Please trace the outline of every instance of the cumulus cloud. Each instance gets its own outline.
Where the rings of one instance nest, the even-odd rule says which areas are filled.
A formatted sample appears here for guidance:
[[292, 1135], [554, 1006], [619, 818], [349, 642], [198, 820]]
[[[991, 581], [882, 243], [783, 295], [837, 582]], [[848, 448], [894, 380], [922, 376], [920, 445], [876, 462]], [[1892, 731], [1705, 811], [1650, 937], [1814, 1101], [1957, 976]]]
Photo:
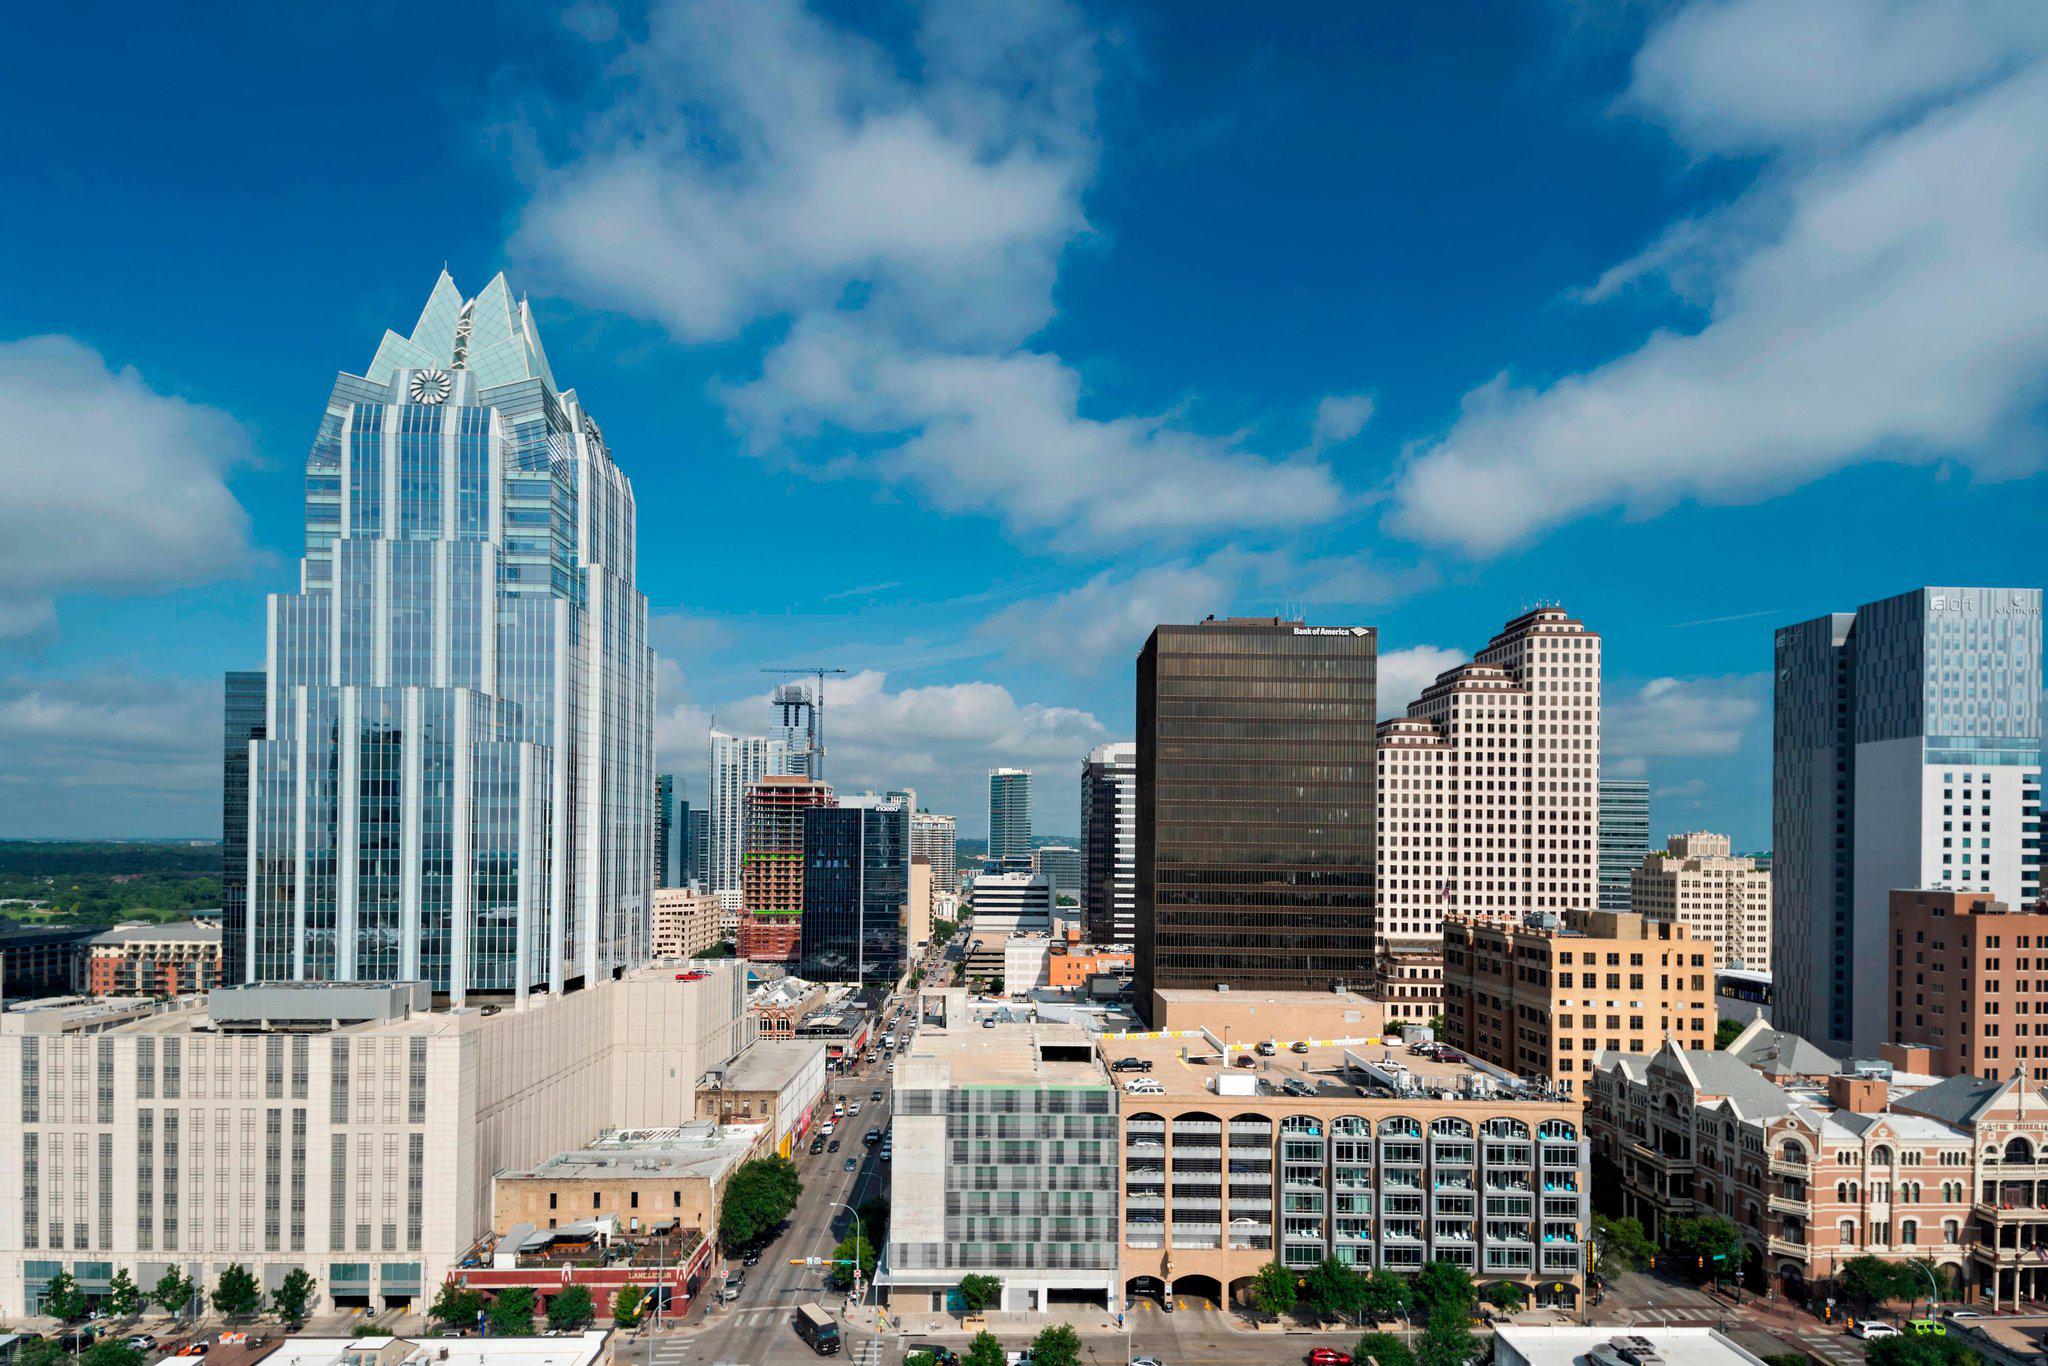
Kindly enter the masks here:
[[1683, 498], [1732, 504], [1771, 496], [1859, 461], [1960, 459], [1989, 477], [2036, 470], [2042, 451], [2031, 420], [2048, 389], [2048, 149], [2037, 130], [2048, 123], [2048, 11], [2029, 5], [1707, 3], [1701, 0], [1651, 32], [1637, 63], [1631, 101], [1699, 152], [1762, 151], [1764, 165], [1751, 189], [1695, 223], [1682, 223], [1587, 292], [1597, 298], [1654, 276], [1697, 303], [1702, 321], [1688, 330], [1659, 330], [1634, 350], [1585, 372], [1530, 386], [1504, 374], [1468, 394], [1450, 431], [1420, 449], [1397, 478], [1391, 526], [1407, 534], [1492, 555], [1584, 513], [1613, 508], [1648, 516]]
[[1425, 644], [1382, 651], [1379, 657], [1377, 681], [1378, 711], [1382, 719], [1405, 715], [1407, 707], [1442, 673], [1468, 660], [1470, 655], [1458, 649]]
[[1291, 455], [1258, 452], [1233, 433], [1203, 432], [1178, 413], [1091, 414], [1081, 375], [1061, 357], [1025, 344], [1052, 316], [1060, 255], [1089, 230], [1081, 198], [1095, 171], [1096, 46], [1079, 14], [1062, 0], [990, 0], [925, 8], [912, 32], [916, 61], [900, 65], [873, 43], [790, 0], [669, 0], [654, 7], [644, 40], [627, 44], [615, 60], [602, 110], [538, 176], [513, 242], [544, 279], [588, 302], [651, 320], [687, 342], [732, 338], [763, 318], [788, 323], [754, 379], [725, 390], [732, 418], [757, 452], [910, 486], [945, 510], [993, 513], [1021, 540], [1115, 545], [1128, 536], [1190, 538], [1224, 527], [1295, 527], [1338, 516], [1346, 497], [1314, 449], [1356, 431], [1365, 414], [1355, 397], [1325, 402], [1310, 449]]
[[220, 768], [220, 690], [218, 681], [139, 677], [115, 671], [63, 678], [0, 678], [0, 748], [8, 757], [0, 769], [0, 828], [17, 837], [156, 834], [204, 837], [218, 833]]
[[1681, 678], [1665, 677], [1649, 680], [1631, 692], [1610, 688], [1602, 706], [1603, 754], [1610, 777], [1638, 777], [1646, 772], [1649, 757], [1699, 758], [1732, 755], [1740, 750], [1751, 728], [1763, 714], [1768, 690], [1767, 674]]
[[134, 369], [113, 369], [92, 349], [68, 337], [44, 336], [0, 344], [0, 482], [8, 491], [0, 501], [0, 639], [48, 629], [55, 622], [55, 599], [63, 593], [148, 591], [202, 582], [243, 569], [250, 560], [247, 517], [225, 483], [225, 472], [249, 453], [244, 431], [225, 413], [153, 390]]

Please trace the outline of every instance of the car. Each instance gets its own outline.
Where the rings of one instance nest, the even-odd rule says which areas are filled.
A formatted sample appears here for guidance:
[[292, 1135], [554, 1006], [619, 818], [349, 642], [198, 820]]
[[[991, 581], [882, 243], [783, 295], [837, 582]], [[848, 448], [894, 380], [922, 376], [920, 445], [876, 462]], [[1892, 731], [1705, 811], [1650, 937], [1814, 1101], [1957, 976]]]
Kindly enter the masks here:
[[827, 1121], [823, 1126], [821, 1130], [822, 1134], [828, 1137], [832, 1135], [835, 1129], [836, 1125], [834, 1121]]
[[1258, 1059], [1250, 1054], [1245, 1054], [1237, 1057], [1235, 1065], [1242, 1067], [1254, 1067], [1258, 1066]]
[[1147, 1356], [1130, 1358], [1128, 1366], [1165, 1366], [1159, 1358]]
[[1904, 1336], [1898, 1328], [1890, 1323], [1879, 1320], [1865, 1320], [1858, 1323], [1850, 1330], [1852, 1335], [1867, 1340], [1873, 1340], [1881, 1338]]
[[1349, 1353], [1333, 1348], [1314, 1348], [1306, 1355], [1310, 1366], [1352, 1366], [1352, 1359]]
[[762, 1256], [761, 1249], [757, 1247], [747, 1249], [742, 1259], [743, 1267], [751, 1267], [757, 1265], [760, 1261]]
[[936, 1366], [961, 1366], [961, 1358], [955, 1350], [940, 1344], [925, 1342], [915, 1342], [908, 1347], [906, 1357], [920, 1353], [931, 1356]]
[[140, 1351], [147, 1352], [156, 1348], [157, 1342], [153, 1335], [144, 1333], [131, 1336], [126, 1340], [127, 1345]]
[[1944, 1311], [1944, 1317], [1953, 1321], [1964, 1321], [1983, 1320], [1989, 1316], [1977, 1310], [1966, 1308], [1952, 1308]]
[[1290, 1045], [1291, 1052], [1298, 1054], [1305, 1054], [1310, 1051], [1310, 1047], [1307, 1041], [1297, 1040]]
[[881, 1142], [881, 1132], [879, 1128], [871, 1128], [865, 1134], [863, 1138], [864, 1143], [871, 1146]]
[[825, 1141], [821, 1136], [813, 1139], [809, 1146], [809, 1150], [813, 1155], [821, 1153], [824, 1149], [825, 1145]]
[[[1259, 1057], [1274, 1057], [1278, 1051], [1277, 1043], [1271, 1039], [1257, 1044], [1255, 1051]], [[1330, 1349], [1317, 1349], [1321, 1351]]]
[[892, 1152], [886, 1145], [879, 1153], [880, 1161], [884, 1163], [892, 1163]]
[[1937, 1320], [1929, 1318], [1916, 1318], [1907, 1321], [1905, 1327], [1907, 1335], [1919, 1337], [1938, 1336], [1947, 1336], [1947, 1327]]
[[1135, 1071], [1149, 1073], [1152, 1069], [1152, 1063], [1150, 1059], [1134, 1057], [1122, 1057], [1114, 1061], [1111, 1065], [1112, 1072]]
[[844, 1170], [851, 1172], [857, 1169], [858, 1163], [856, 1158], [849, 1156], [844, 1161]]
[[848, 1108], [848, 1114], [851, 1116], [856, 1116], [860, 1114], [861, 1110], [861, 1102], [855, 1100]]
[[839, 1139], [835, 1138], [828, 1143], [827, 1148], [828, 1153], [835, 1153], [840, 1150], [841, 1144]]
[[883, 1092], [879, 1089], [871, 1091], [870, 1096], [870, 1101], [880, 1101], [883, 1097]]

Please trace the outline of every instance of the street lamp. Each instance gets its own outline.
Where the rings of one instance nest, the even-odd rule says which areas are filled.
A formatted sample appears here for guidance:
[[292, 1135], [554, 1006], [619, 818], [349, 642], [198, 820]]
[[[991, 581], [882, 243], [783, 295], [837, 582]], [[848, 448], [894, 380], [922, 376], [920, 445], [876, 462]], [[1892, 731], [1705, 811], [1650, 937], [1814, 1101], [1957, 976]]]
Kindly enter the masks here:
[[863, 1281], [860, 1253], [860, 1248], [864, 1241], [859, 1213], [852, 1207], [842, 1202], [830, 1202], [832, 1208], [845, 1209], [853, 1219], [855, 1226], [855, 1245], [853, 1256], [854, 1290], [856, 1305], [864, 1302]]

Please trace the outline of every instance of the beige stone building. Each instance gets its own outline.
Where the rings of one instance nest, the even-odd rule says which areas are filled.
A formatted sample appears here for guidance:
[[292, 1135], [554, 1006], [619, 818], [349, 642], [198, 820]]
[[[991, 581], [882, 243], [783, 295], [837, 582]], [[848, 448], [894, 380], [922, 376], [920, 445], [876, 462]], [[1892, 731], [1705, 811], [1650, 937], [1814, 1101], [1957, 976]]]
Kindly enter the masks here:
[[1390, 949], [1382, 953], [1381, 992], [1387, 1027], [1391, 1029], [1404, 1025], [1427, 1025], [1442, 1016], [1444, 955], [1440, 942], [1436, 947]]
[[913, 954], [931, 940], [935, 902], [934, 870], [930, 859], [924, 855], [912, 855], [909, 864], [908, 893], [906, 903], [906, 942]]
[[50, 1276], [69, 1270], [89, 1296], [103, 1292], [114, 1267], [148, 1285], [174, 1263], [208, 1286], [230, 1262], [251, 1267], [269, 1288], [295, 1267], [314, 1274], [322, 1308], [418, 1305], [491, 1222], [491, 1175], [584, 1144], [599, 1126], [659, 1127], [695, 1119], [695, 1082], [711, 1065], [731, 1060], [752, 1036], [740, 968], [717, 963], [687, 982], [671, 969], [644, 969], [576, 993], [530, 996], [523, 1004], [430, 1011], [426, 988], [412, 984], [271, 984], [216, 992], [202, 1004], [109, 1003], [40, 1009], [17, 1007], [0, 1016], [0, 1183], [16, 1194], [0, 1199], [0, 1315], [32, 1313]]
[[1665, 852], [1651, 852], [1631, 874], [1630, 910], [1651, 920], [1685, 924], [1694, 938], [1714, 945], [1720, 966], [1769, 973], [1772, 926], [1772, 883], [1770, 870], [1759, 868], [1753, 858], [1732, 855], [1728, 836], [1704, 832], [1689, 832], [1669, 837]]
[[655, 888], [652, 901], [652, 956], [656, 959], [678, 960], [691, 958], [720, 942], [720, 908], [716, 897], [709, 893], [689, 888]]
[[536, 1165], [499, 1171], [492, 1182], [492, 1231], [503, 1236], [524, 1223], [536, 1230], [562, 1228], [587, 1220], [614, 1218], [622, 1232], [633, 1234], [671, 1226], [713, 1234], [725, 1184], [739, 1164], [767, 1153], [770, 1130], [766, 1124], [723, 1125], [707, 1121], [661, 1129], [621, 1131], [589, 1146], [556, 1153]]
[[1600, 637], [1557, 607], [1543, 607], [1509, 621], [1473, 660], [1443, 673], [1398, 718], [1378, 724], [1376, 903], [1381, 941], [1392, 948], [1435, 949], [1450, 914], [1513, 920], [1524, 912], [1587, 909], [1597, 906], [1597, 824], [1602, 670]]
[[1593, 910], [1556, 915], [1534, 914], [1515, 926], [1455, 916], [1445, 929], [1444, 1034], [1450, 1045], [1524, 1077], [1546, 1077], [1567, 1092], [1581, 1092], [1597, 1052], [1653, 1053], [1669, 1038], [1688, 1048], [1711, 1048], [1717, 1022], [1714, 952], [1683, 925], [1649, 921], [1637, 914]]

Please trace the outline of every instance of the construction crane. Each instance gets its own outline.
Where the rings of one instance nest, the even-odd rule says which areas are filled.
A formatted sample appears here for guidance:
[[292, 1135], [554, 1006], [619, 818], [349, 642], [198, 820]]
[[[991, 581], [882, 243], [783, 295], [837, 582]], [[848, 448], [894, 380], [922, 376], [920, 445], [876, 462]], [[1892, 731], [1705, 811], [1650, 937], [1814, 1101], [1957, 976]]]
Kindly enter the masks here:
[[848, 669], [815, 665], [762, 668], [761, 672], [786, 678], [791, 675], [808, 675], [816, 678], [816, 692], [807, 698], [802, 684], [785, 684], [777, 687], [772, 703], [781, 709], [784, 728], [794, 728], [797, 716], [808, 710], [805, 773], [814, 780], [823, 782], [823, 765], [826, 751], [824, 729], [825, 675], [846, 675]]

